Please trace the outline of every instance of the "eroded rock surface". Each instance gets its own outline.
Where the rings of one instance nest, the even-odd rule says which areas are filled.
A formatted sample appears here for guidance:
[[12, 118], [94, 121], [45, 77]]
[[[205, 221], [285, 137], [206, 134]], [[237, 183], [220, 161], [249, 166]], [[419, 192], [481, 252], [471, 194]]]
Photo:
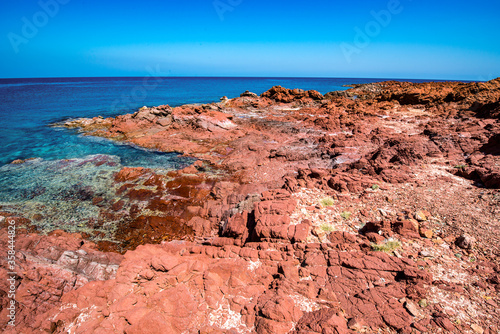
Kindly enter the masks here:
[[[260, 96], [246, 91], [240, 97], [206, 105], [144, 108], [135, 113], [107, 119], [100, 118], [73, 120], [63, 126], [80, 128], [84, 133], [116, 139], [155, 149], [178, 152], [201, 159], [194, 165], [164, 176], [142, 168], [124, 168], [113, 176], [122, 200], [103, 204], [102, 218], [117, 216], [128, 217], [115, 235], [119, 248], [101, 242], [97, 245], [61, 231], [47, 236], [23, 233], [18, 234], [19, 291], [21, 305], [15, 330], [5, 325], [6, 332], [93, 333], [397, 333], [444, 332], [455, 333], [497, 333], [500, 322], [497, 310], [500, 290], [499, 185], [500, 165], [498, 148], [500, 80], [483, 83], [429, 83], [417, 84], [393, 82], [359, 85], [347, 91], [322, 95], [318, 92], [274, 87]], [[101, 252], [96, 249], [128, 251], [123, 255]], [[8, 298], [1, 294], [4, 314]]]

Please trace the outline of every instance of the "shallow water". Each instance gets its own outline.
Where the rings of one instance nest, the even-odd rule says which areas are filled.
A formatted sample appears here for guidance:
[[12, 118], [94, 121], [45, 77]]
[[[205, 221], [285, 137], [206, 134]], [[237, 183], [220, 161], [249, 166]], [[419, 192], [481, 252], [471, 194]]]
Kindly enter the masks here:
[[[53, 160], [33, 159], [20, 164], [10, 164], [0, 167], [0, 210], [19, 214], [28, 219], [42, 231], [51, 231], [57, 229], [62, 229], [72, 232], [81, 232], [86, 231], [92, 234], [89, 222], [94, 222], [102, 221], [101, 212], [101, 203], [109, 205], [122, 198], [117, 196], [119, 184], [114, 183], [114, 176], [123, 166], [119, 157], [107, 155], [91, 155], [83, 158]], [[173, 157], [166, 168], [157, 165], [155, 161], [144, 162], [151, 166], [156, 164], [155, 173], [164, 174], [173, 168], [183, 168], [195, 160]], [[108, 240], [117, 227], [117, 222], [110, 219], [103, 224], [99, 224], [99, 229]]]

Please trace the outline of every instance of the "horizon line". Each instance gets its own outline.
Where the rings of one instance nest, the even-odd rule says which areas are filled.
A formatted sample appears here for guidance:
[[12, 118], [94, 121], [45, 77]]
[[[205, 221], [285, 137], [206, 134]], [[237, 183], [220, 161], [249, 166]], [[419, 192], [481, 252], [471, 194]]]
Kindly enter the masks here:
[[363, 79], [382, 80], [386, 81], [391, 80], [412, 80], [431, 81], [454, 82], [486, 82], [490, 80], [483, 81], [477, 80], [445, 79], [429, 78], [424, 79], [416, 78], [411, 78], [369, 77], [324, 77], [310, 76], [312, 77], [300, 76], [297, 77], [293, 76], [151, 76], [145, 75], [147, 76], [73, 76], [75, 77], [68, 76], [58, 77], [60, 76], [50, 77], [1, 77], [0, 80], [38, 79], [93, 79], [116, 78], [149, 78], [147, 77], [156, 78], [207, 78], [214, 79], [218, 78], [222, 79], [226, 78], [243, 79]]

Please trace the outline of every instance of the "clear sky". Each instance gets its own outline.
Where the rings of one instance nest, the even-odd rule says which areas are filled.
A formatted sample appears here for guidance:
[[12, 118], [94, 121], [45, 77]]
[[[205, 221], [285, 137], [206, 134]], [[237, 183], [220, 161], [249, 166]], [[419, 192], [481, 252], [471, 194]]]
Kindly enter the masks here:
[[304, 1], [240, 0], [135, 0], [51, 0], [31, 1], [0, 0], [0, 77], [142, 76], [147, 75], [182, 76], [275, 76], [298, 77], [347, 77], [488, 80], [500, 76], [500, 1], [398, 0], [349, 1], [315, 0]]

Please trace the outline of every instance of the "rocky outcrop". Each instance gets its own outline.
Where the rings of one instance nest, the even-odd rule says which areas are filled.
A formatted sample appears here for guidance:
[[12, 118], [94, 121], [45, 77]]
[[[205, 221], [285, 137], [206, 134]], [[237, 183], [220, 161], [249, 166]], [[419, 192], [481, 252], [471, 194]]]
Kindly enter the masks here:
[[[0, 242], [0, 253], [6, 254], [14, 248], [15, 258], [9, 265], [6, 257], [2, 257], [0, 271], [2, 279], [0, 283], [0, 303], [2, 307], [0, 325], [4, 329], [9, 328], [8, 321], [10, 312], [7, 308], [15, 294], [15, 322], [22, 324], [34, 324], [43, 313], [60, 306], [64, 295], [80, 288], [90, 282], [111, 280], [115, 277], [123, 257], [115, 253], [105, 253], [98, 251], [96, 246], [76, 234], [71, 234], [61, 231], [55, 231], [47, 236], [42, 236], [19, 229], [15, 230], [14, 247], [10, 247], [8, 230], [13, 231], [9, 227], [22, 225], [22, 220], [18, 217], [2, 217], [2, 222]], [[7, 281], [8, 277], [15, 278], [11, 281]], [[33, 326], [30, 330], [35, 330], [37, 326]], [[24, 332], [17, 329], [13, 332]]]
[[[143, 332], [146, 325], [149, 333], [177, 333], [195, 331], [228, 331], [266, 333], [300, 332], [308, 328], [311, 332], [320, 332], [325, 328], [348, 334], [348, 323], [354, 318], [358, 325], [375, 328], [387, 326], [400, 330], [407, 328], [415, 321], [405, 308], [404, 297], [415, 302], [426, 296], [422, 285], [431, 283], [431, 275], [421, 269], [411, 260], [392, 257], [382, 252], [373, 252], [366, 240], [353, 235], [349, 237], [351, 252], [343, 251], [345, 241], [341, 238], [328, 244], [307, 243], [303, 240], [294, 240], [290, 243], [247, 242], [243, 247], [231, 245], [203, 245], [187, 242], [173, 242], [144, 246], [126, 254], [113, 281], [95, 281], [72, 292], [66, 291], [58, 308], [44, 312], [36, 311], [40, 316], [34, 321], [24, 323], [16, 329], [35, 332], [51, 331], [57, 333], [70, 330], [78, 332], [97, 332], [114, 329], [123, 332]], [[287, 200], [274, 196], [274, 207], [286, 205]], [[416, 291], [409, 298], [406, 291]]]
[[268, 98], [277, 102], [289, 103], [298, 100], [303, 100], [307, 99], [316, 100], [323, 100], [323, 95], [318, 92], [313, 90], [305, 91], [301, 89], [290, 89], [284, 88], [280, 86], [274, 86], [269, 90], [260, 95], [261, 97]]
[[[497, 332], [500, 322], [497, 312], [499, 296], [498, 179], [500, 125], [498, 119], [499, 79], [484, 83], [427, 83], [417, 84], [394, 82], [359, 85], [342, 93], [321, 94], [314, 91], [291, 90], [276, 86], [259, 96], [249, 92], [214, 104], [144, 108], [133, 114], [107, 119], [97, 118], [68, 121], [64, 126], [80, 128], [84, 133], [130, 142], [141, 146], [194, 156], [201, 160], [180, 171], [164, 174], [143, 168], [122, 168], [112, 176], [120, 199], [113, 201], [94, 199], [102, 208], [103, 221], [123, 217], [113, 240], [120, 248], [101, 242], [93, 243], [59, 231], [47, 236], [19, 233], [19, 266], [24, 270], [19, 280], [20, 311], [15, 330], [5, 325], [5, 332], [96, 333], [112, 331], [130, 333], [344, 333]], [[8, 286], [1, 288], [2, 312], [6, 313]], [[125, 255], [100, 252], [119, 249]]]
[[[349, 95], [364, 99], [374, 99], [380, 101], [397, 101], [401, 104], [408, 105], [433, 105], [449, 103], [453, 102], [465, 105], [476, 111], [482, 107], [498, 101], [500, 97], [500, 78], [486, 82], [473, 82], [469, 83], [455, 82], [433, 82], [415, 83], [391, 81], [381, 83], [353, 85], [354, 88], [348, 91]], [[489, 109], [489, 106], [484, 109]]]

